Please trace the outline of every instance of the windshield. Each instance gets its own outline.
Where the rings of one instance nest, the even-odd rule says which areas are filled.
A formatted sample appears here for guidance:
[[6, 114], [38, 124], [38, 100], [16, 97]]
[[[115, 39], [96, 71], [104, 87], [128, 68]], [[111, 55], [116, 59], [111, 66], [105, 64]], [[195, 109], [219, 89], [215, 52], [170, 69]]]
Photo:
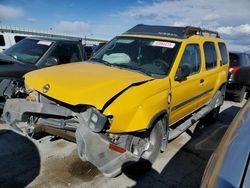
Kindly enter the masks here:
[[24, 39], [22, 40], [3, 52], [5, 54], [14, 58], [19, 61], [26, 63], [32, 64], [36, 64], [37, 62], [47, 50], [48, 50], [52, 43], [51, 41], [44, 40], [28, 39]]
[[171, 41], [160, 40], [156, 39], [151, 39], [128, 37], [116, 37], [105, 46], [92, 57], [91, 60], [97, 62], [105, 64], [111, 66], [133, 70], [155, 77], [160, 76], [166, 76], [169, 72], [179, 48], [180, 43]]

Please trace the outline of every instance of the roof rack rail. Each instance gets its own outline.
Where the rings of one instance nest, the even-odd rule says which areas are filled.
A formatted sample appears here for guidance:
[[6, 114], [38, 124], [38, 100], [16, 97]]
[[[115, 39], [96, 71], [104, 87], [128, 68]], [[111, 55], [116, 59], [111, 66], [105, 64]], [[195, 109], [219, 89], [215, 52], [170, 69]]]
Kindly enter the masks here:
[[210, 35], [214, 35], [218, 38], [220, 38], [219, 33], [216, 31], [209, 30], [200, 28], [200, 27], [187, 26], [186, 29], [186, 36], [198, 35], [202, 35], [203, 37], [204, 33], [206, 33]]
[[194, 35], [199, 35], [203, 36], [206, 33], [210, 35], [214, 35], [218, 38], [220, 38], [218, 32], [200, 28], [201, 27], [196, 27], [190, 26], [182, 27], [162, 26], [156, 26], [140, 24], [138, 25], [137, 25], [125, 32], [124, 34], [129, 34], [150, 35], [163, 36], [167, 37], [180, 38], [187, 38]]

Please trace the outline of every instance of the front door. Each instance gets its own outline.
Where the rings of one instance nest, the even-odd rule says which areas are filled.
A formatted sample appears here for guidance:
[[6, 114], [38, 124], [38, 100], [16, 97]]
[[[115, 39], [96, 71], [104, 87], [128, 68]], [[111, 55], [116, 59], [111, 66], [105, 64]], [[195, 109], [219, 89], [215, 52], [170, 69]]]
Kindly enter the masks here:
[[[202, 74], [200, 74], [202, 65], [201, 60], [200, 48], [199, 44], [188, 44], [185, 48], [184, 52], [175, 75], [171, 80], [172, 88], [172, 96], [170, 108], [171, 112], [170, 119], [170, 124], [172, 124], [196, 110], [201, 106], [201, 102], [200, 97], [203, 92], [203, 84], [204, 80], [203, 79]], [[189, 67], [190, 72], [189, 76], [185, 79], [181, 81], [175, 81], [175, 77], [181, 69], [182, 65], [183, 66]]]

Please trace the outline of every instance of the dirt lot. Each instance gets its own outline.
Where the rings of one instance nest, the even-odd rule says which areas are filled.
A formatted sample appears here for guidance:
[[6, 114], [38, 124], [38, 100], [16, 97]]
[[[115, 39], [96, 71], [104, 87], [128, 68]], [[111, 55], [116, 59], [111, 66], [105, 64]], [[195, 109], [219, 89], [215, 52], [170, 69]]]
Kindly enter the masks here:
[[169, 143], [166, 152], [160, 154], [157, 160], [151, 168], [145, 164], [139, 164], [128, 169], [121, 175], [113, 179], [105, 178], [92, 164], [82, 162], [77, 156], [75, 143], [49, 136], [36, 140], [20, 135], [12, 131], [2, 122], [0, 122], [0, 187], [69, 187], [100, 187], [104, 188], [117, 187], [199, 187], [203, 172], [207, 162], [211, 154], [214, 150], [228, 127], [228, 126], [239, 110], [243, 103], [240, 104], [226, 101], [221, 110], [219, 120], [215, 123], [201, 121], [195, 125], [188, 131]]

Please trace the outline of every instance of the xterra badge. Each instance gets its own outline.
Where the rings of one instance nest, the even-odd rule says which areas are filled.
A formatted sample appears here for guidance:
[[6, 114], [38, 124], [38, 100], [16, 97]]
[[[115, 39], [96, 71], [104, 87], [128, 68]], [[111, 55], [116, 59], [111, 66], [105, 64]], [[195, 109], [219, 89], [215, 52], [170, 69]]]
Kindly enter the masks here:
[[49, 91], [50, 87], [50, 86], [51, 85], [47, 84], [43, 86], [43, 93], [47, 93]]

